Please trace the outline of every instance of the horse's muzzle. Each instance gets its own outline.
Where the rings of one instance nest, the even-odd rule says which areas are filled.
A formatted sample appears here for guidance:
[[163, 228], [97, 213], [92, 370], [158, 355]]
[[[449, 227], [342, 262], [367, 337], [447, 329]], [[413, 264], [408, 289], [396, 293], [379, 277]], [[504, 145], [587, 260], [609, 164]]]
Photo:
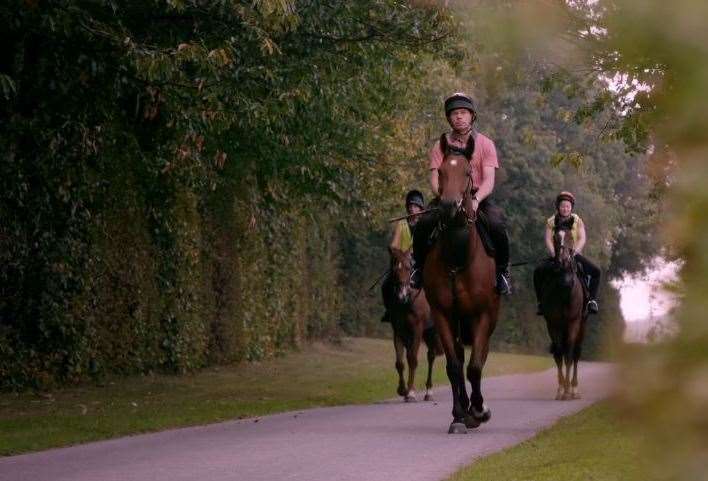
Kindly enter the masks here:
[[402, 285], [398, 291], [398, 293], [399, 301], [405, 304], [409, 302], [410, 300], [410, 287], [407, 285]]

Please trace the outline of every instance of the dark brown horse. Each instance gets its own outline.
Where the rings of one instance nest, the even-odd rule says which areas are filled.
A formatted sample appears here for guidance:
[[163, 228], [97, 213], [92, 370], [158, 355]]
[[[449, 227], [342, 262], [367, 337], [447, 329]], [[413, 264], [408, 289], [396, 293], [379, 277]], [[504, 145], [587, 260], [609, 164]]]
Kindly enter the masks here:
[[[439, 211], [438, 237], [427, 257], [424, 267], [424, 289], [430, 305], [435, 326], [442, 343], [447, 362], [447, 374], [451, 385], [453, 397], [452, 421], [449, 433], [463, 433], [491, 419], [491, 411], [484, 403], [481, 388], [482, 371], [489, 351], [489, 341], [497, 322], [500, 303], [499, 295], [495, 289], [496, 268], [494, 259], [486, 252], [476, 226], [477, 218], [471, 208], [473, 189], [471, 168], [467, 159], [459, 154], [450, 151], [445, 157], [439, 171], [441, 193]], [[464, 375], [464, 344], [472, 346], [471, 358], [467, 367], [467, 376], [471, 384], [471, 393], [468, 399]]]
[[[391, 248], [391, 281], [395, 298], [390, 300], [390, 318], [393, 330], [393, 335], [396, 358], [395, 366], [399, 377], [399, 382], [397, 392], [407, 402], [416, 401], [415, 384], [415, 373], [417, 366], [418, 351], [423, 340], [427, 347], [428, 370], [424, 400], [432, 400], [432, 371], [435, 357], [442, 354], [442, 347], [430, 320], [430, 307], [424, 294], [419, 290], [413, 289], [410, 284], [411, 270], [411, 257], [410, 253]], [[408, 382], [404, 383], [404, 350], [408, 366]]]
[[[543, 285], [541, 302], [551, 342], [551, 352], [557, 365], [558, 377], [557, 400], [579, 399], [580, 395], [578, 389], [577, 366], [581, 350], [587, 316], [584, 287], [578, 276], [577, 264], [574, 258], [573, 241], [572, 237], [566, 230], [556, 230], [554, 236], [555, 256], [552, 269], [547, 273]], [[571, 380], [571, 366], [573, 371]]]

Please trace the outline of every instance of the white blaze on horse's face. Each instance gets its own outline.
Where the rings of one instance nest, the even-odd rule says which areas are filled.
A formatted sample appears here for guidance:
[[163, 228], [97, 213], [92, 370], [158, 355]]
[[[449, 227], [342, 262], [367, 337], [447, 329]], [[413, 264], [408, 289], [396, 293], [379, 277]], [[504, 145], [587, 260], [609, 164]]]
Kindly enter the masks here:
[[448, 154], [444, 160], [439, 170], [439, 178], [441, 193], [441, 201], [448, 203], [461, 203], [465, 191], [468, 186], [469, 175], [468, 174], [468, 163], [465, 157], [457, 154]]
[[403, 301], [405, 302], [408, 298], [410, 294], [410, 286], [407, 284], [403, 285], [402, 285], [399, 291], [399, 300]]

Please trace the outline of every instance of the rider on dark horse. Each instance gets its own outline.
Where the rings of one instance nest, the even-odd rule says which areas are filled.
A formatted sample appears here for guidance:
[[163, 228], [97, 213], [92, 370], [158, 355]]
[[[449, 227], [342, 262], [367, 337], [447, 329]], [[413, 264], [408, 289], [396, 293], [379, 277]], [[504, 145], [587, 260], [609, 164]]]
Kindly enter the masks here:
[[[429, 153], [430, 178], [433, 194], [440, 195], [439, 170], [446, 153], [455, 152], [462, 154], [467, 158], [472, 169], [472, 181], [476, 192], [472, 201], [472, 211], [481, 213], [480, 218], [493, 245], [496, 268], [496, 287], [499, 293], [506, 295], [512, 293], [508, 269], [509, 259], [509, 242], [506, 230], [504, 215], [500, 208], [492, 203], [489, 197], [494, 188], [496, 170], [499, 166], [495, 146], [493, 141], [475, 129], [474, 124], [477, 116], [473, 100], [468, 94], [456, 93], [446, 99], [444, 103], [445, 112], [451, 131], [444, 134], [433, 146]], [[431, 238], [437, 222], [436, 213], [430, 213], [422, 219], [414, 233], [413, 247], [414, 269], [412, 282], [414, 286], [421, 286], [424, 260], [432, 242]], [[435, 199], [431, 204], [436, 204]]]
[[[400, 220], [396, 223], [389, 247], [393, 249], [399, 250], [405, 253], [411, 250], [413, 246], [413, 232], [420, 215], [414, 215], [419, 213], [423, 210], [425, 205], [423, 193], [415, 189], [408, 192], [405, 199], [405, 205], [407, 213], [409, 217]], [[394, 280], [389, 274], [382, 285], [382, 291], [386, 312], [380, 321], [384, 322], [390, 322], [390, 307], [395, 298], [394, 285]]]
[[554, 267], [555, 250], [553, 240], [553, 233], [558, 230], [567, 230], [572, 235], [575, 253], [575, 260], [581, 268], [582, 275], [590, 277], [589, 286], [589, 300], [587, 304], [587, 311], [594, 314], [598, 313], [597, 295], [601, 273], [598, 267], [580, 253], [586, 243], [586, 235], [585, 226], [580, 216], [573, 212], [575, 204], [575, 196], [569, 192], [561, 192], [556, 199], [556, 213], [547, 219], [545, 233], [545, 243], [551, 257], [547, 259], [534, 270], [534, 285], [538, 302], [538, 314], [542, 315], [543, 306], [541, 305], [542, 289], [546, 279]]

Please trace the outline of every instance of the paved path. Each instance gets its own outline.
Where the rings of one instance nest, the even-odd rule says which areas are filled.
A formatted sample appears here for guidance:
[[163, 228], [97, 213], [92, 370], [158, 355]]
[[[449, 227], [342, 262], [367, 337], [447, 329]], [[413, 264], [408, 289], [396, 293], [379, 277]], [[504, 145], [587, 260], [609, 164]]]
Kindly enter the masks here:
[[168, 481], [192, 480], [207, 481], [283, 481], [292, 480], [315, 481], [438, 481], [476, 459], [529, 438], [561, 417], [571, 414], [608, 395], [614, 378], [612, 366], [606, 364], [586, 363], [579, 368], [583, 400], [555, 402], [555, 370], [533, 374], [505, 376], [487, 379], [483, 385], [486, 401], [493, 413], [491, 421], [466, 435], [447, 435], [451, 408], [449, 389], [436, 390], [436, 402], [403, 403], [391, 401], [370, 405], [322, 408], [199, 427], [179, 429], [0, 459], [0, 481], [129, 481], [133, 480]]

